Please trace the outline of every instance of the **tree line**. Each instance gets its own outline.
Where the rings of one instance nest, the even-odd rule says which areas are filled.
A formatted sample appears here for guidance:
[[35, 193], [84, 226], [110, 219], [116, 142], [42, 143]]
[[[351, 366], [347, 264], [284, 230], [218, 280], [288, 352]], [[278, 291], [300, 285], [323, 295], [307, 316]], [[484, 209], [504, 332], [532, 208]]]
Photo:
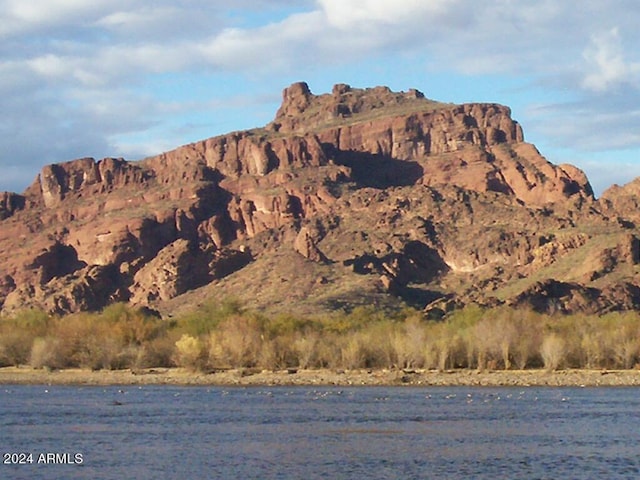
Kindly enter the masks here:
[[0, 366], [27, 365], [36, 368], [59, 369], [68, 368], [113, 369], [164, 367], [183, 367], [196, 371], [248, 367], [274, 370], [288, 368], [316, 369], [321, 368], [346, 369], [406, 368], [446, 370], [457, 369], [476, 369], [480, 370], [546, 368], [631, 369], [640, 364], [640, 318], [636, 312], [611, 313], [601, 316], [574, 315], [568, 316], [548, 316], [531, 311], [501, 307], [488, 309], [472, 306], [456, 311], [440, 321], [426, 320], [421, 312], [411, 309], [390, 313], [359, 306], [351, 311], [309, 316], [289, 314], [267, 314], [246, 309], [236, 300], [208, 303], [189, 313], [175, 318], [162, 319], [146, 310], [135, 309], [123, 304], [115, 304], [95, 313], [80, 313], [58, 317], [36, 310], [26, 310], [13, 315], [0, 317]]

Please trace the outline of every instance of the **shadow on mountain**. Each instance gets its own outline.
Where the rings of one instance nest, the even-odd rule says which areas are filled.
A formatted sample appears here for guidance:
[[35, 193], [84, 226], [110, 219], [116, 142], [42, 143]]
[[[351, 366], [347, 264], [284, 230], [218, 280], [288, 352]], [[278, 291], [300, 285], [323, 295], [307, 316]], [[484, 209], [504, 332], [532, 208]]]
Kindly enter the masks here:
[[352, 172], [352, 178], [360, 187], [385, 188], [394, 187], [411, 186], [421, 179], [424, 173], [423, 169], [416, 161], [407, 161], [395, 159], [387, 155], [355, 151], [345, 151], [336, 149], [331, 145], [324, 145], [336, 163], [350, 168]]
[[398, 287], [395, 293], [400, 298], [409, 306], [418, 310], [423, 310], [428, 305], [435, 301], [444, 297], [444, 295], [440, 292], [433, 291], [415, 286], [405, 286], [401, 287]]

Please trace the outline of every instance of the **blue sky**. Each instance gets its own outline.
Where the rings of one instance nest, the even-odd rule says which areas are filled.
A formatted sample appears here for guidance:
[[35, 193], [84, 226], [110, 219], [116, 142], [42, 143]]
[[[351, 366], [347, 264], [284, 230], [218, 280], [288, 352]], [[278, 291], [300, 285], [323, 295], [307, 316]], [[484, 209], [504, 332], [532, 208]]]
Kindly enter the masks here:
[[585, 170], [598, 194], [613, 183], [623, 184], [640, 175], [640, 38], [640, 3], [635, 0], [483, 0], [237, 0], [233, 2], [213, 0], [0, 0], [0, 190], [23, 191], [45, 164], [85, 157], [123, 156], [131, 161], [214, 135], [263, 125], [271, 120], [279, 104], [282, 89], [294, 81], [306, 80], [314, 93], [327, 93], [336, 82], [358, 87], [389, 86], [396, 91], [417, 88], [430, 98], [453, 103], [480, 101], [507, 104], [524, 129], [526, 137], [553, 163], [571, 163]]

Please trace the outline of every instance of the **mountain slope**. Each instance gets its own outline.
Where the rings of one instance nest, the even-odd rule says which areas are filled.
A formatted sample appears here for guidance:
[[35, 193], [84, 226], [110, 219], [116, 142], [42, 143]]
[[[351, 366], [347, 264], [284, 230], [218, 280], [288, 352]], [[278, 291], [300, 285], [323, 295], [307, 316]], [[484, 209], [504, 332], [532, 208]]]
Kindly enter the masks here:
[[542, 311], [603, 311], [634, 308], [640, 299], [637, 293], [638, 242], [633, 215], [625, 214], [627, 206], [637, 198], [633, 189], [596, 201], [586, 176], [574, 166], [550, 164], [525, 137], [507, 107], [494, 104], [451, 105], [432, 101], [416, 90], [393, 92], [387, 88], [357, 89], [339, 83], [330, 94], [313, 95], [305, 83], [296, 83], [284, 90], [282, 104], [273, 122], [262, 128], [214, 137], [139, 161], [81, 159], [46, 167], [22, 195], [7, 193], [0, 196], [0, 301], [5, 312], [33, 305], [58, 313], [100, 308], [116, 300], [171, 311], [189, 308], [211, 296], [234, 296], [257, 308], [314, 312], [372, 304], [395, 309], [406, 303], [437, 314], [465, 303], [531, 305]]

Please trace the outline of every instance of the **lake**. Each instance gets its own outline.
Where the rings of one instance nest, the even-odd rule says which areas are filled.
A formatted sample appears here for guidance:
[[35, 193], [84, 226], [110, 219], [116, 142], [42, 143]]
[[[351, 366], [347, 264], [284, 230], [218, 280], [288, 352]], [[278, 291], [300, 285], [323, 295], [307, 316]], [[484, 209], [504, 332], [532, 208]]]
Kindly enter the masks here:
[[640, 478], [640, 390], [636, 388], [571, 388], [365, 387], [341, 388], [319, 387], [262, 387], [240, 388], [152, 386], [116, 387], [22, 386], [1, 385], [0, 390], [0, 478], [7, 479], [265, 479], [467, 479]]

